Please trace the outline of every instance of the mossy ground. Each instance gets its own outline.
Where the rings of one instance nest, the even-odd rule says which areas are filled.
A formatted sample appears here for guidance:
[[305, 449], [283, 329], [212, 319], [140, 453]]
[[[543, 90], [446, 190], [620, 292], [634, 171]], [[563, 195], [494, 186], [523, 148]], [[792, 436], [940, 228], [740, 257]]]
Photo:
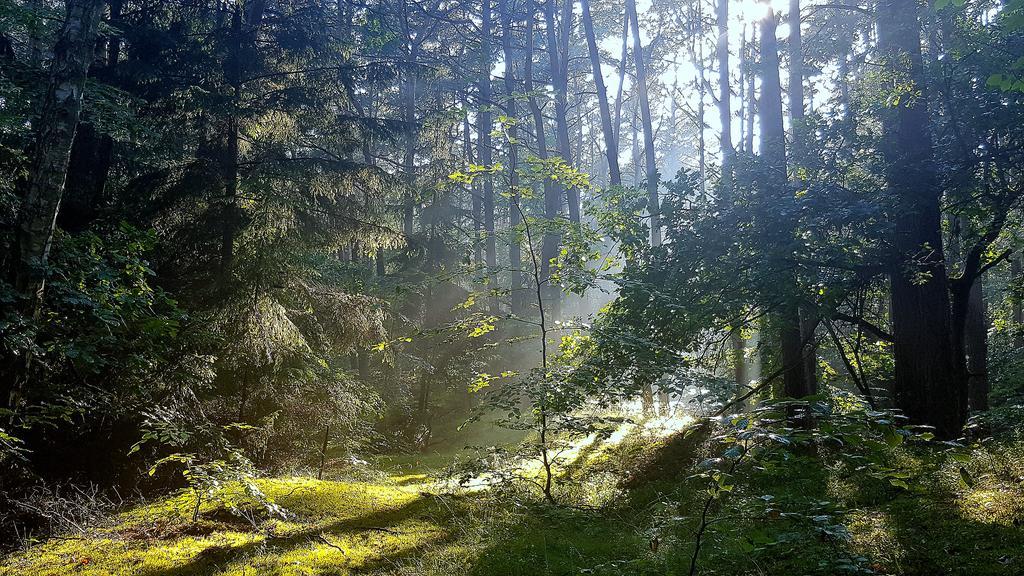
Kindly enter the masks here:
[[[573, 467], [562, 494], [565, 501], [584, 505], [595, 484], [619, 484], [603, 487], [601, 508], [544, 505], [535, 495], [499, 489], [458, 495], [440, 494], [422, 469], [443, 467], [443, 456], [393, 458], [391, 475], [372, 481], [319, 481], [299, 477], [261, 480], [263, 491], [292, 513], [286, 521], [255, 513], [245, 521], [214, 505], [203, 505], [198, 523], [191, 522], [192, 496], [183, 494], [124, 512], [110, 524], [78, 539], [51, 539], [10, 556], [0, 563], [0, 575], [105, 575], [162, 576], [215, 575], [335, 575], [354, 574], [508, 576], [599, 574], [671, 575], [688, 573], [698, 509], [706, 497], [701, 481], [689, 478], [693, 465], [712, 449], [703, 431], [684, 437], [654, 439], [637, 434]], [[939, 452], [903, 450], [899, 455], [918, 480], [910, 491], [873, 479], [819, 454], [796, 456], [777, 465], [748, 470], [738, 479], [736, 491], [712, 509], [712, 519], [699, 560], [700, 574], [799, 575], [805, 574], [1024, 575], [1024, 445], [1002, 444], [972, 451], [968, 460], [953, 462]], [[961, 465], [970, 472], [973, 486], [959, 482]]]

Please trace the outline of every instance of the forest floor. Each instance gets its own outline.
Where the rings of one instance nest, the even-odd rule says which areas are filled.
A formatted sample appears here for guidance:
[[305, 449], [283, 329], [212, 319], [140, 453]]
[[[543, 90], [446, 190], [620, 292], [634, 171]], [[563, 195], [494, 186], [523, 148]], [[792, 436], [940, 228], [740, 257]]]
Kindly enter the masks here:
[[[259, 480], [261, 489], [288, 513], [287, 519], [273, 517], [257, 508], [239, 516], [228, 511], [223, 503], [203, 503], [197, 522], [192, 522], [193, 497], [188, 492], [126, 510], [89, 533], [46, 540], [0, 561], [1, 575], [183, 576], [198, 575], [339, 575], [352, 574], [502, 576], [656, 574], [689, 574], [698, 514], [708, 494], [691, 473], [712, 449], [707, 425], [660, 437], [638, 430], [566, 473], [560, 498], [575, 505], [546, 506], [536, 495], [520, 490], [453, 491], [433, 478], [453, 454], [389, 458], [377, 463], [386, 471], [356, 479], [318, 481], [304, 476]], [[952, 463], [908, 450], [902, 454], [917, 478], [911, 491], [861, 477], [814, 454], [794, 458], [769, 469], [751, 470], [713, 511], [697, 567], [701, 574], [775, 574], [1024, 575], [1024, 444], [1001, 444], [972, 450], [969, 459]], [[957, 481], [960, 466], [971, 471], [970, 486]]]

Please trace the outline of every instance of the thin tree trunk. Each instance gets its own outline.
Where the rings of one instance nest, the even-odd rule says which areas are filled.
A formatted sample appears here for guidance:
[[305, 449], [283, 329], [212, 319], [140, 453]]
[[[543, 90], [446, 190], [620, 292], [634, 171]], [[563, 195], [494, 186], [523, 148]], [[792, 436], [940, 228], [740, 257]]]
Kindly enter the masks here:
[[[534, 94], [533, 63], [535, 40], [535, 27], [534, 16], [539, 10], [538, 4], [533, 2], [527, 30], [527, 45], [529, 52], [525, 59], [524, 76], [529, 95], [528, 104], [533, 118], [538, 158], [543, 162], [549, 159], [545, 124], [541, 109]], [[549, 308], [548, 312], [552, 319], [560, 318], [561, 291], [551, 281], [551, 261], [557, 257], [560, 238], [552, 226], [543, 235], [540, 264], [540, 278], [547, 286], [537, 287], [545, 296]], [[544, 215], [546, 220], [553, 222], [559, 217], [561, 206], [561, 188], [546, 177], [543, 184], [544, 192]]]
[[[716, 15], [718, 34], [716, 46], [718, 64], [719, 104], [718, 102], [719, 120], [721, 125], [720, 148], [722, 167], [722, 190], [729, 199], [733, 197], [733, 166], [735, 155], [732, 140], [732, 124], [730, 72], [730, 58], [728, 36], [729, 0], [718, 0]], [[746, 342], [738, 328], [730, 336], [735, 383], [739, 386], [747, 385], [746, 354]]]
[[[555, 90], [555, 110], [556, 142], [559, 154], [568, 166], [574, 166], [569, 134], [567, 115], [568, 105], [568, 40], [573, 0], [563, 0], [563, 17], [561, 25], [561, 39], [558, 38], [559, 29], [554, 7], [555, 0], [545, 0], [547, 44], [553, 85]], [[570, 222], [580, 223], [580, 206], [579, 191], [573, 187], [565, 187], [565, 194]]]
[[402, 115], [405, 126], [405, 133], [402, 169], [403, 179], [406, 187], [403, 200], [403, 232], [407, 239], [414, 235], [415, 201], [416, 171], [415, 158], [418, 135], [416, 121], [415, 98], [417, 79], [413, 68], [416, 56], [414, 52], [410, 54], [410, 61], [405, 69], [400, 73], [403, 75], [401, 85]]
[[221, 151], [220, 168], [224, 189], [221, 225], [221, 244], [218, 277], [218, 288], [223, 294], [229, 290], [234, 256], [234, 241], [237, 231], [239, 217], [237, 204], [239, 149], [239, 129], [237, 113], [237, 105], [240, 98], [242, 55], [242, 4], [236, 4], [232, 9], [230, 36], [231, 48], [225, 63], [225, 79], [231, 88], [231, 105], [225, 124], [225, 144]]
[[420, 427], [418, 440], [420, 444], [420, 449], [425, 450], [429, 445], [432, 432], [431, 422], [430, 399], [431, 392], [430, 379], [423, 373], [420, 377], [418, 396], [417, 411], [418, 416], [417, 421]]
[[698, 139], [698, 163], [700, 180], [699, 189], [701, 202], [707, 200], [707, 161], [706, 140], [704, 130], [706, 126], [706, 107], [705, 103], [706, 89], [706, 82], [704, 76], [703, 49], [701, 43], [697, 59], [699, 71], [697, 81], [698, 104], [697, 115]]
[[744, 24], [741, 34], [739, 53], [739, 81], [738, 85], [739, 107], [738, 115], [739, 125], [739, 135], [738, 150], [741, 154], [745, 152], [745, 139], [746, 133], [745, 126], [745, 122], [747, 115], [747, 96], [746, 92], [747, 62], [747, 41], [746, 24]]
[[231, 105], [225, 123], [225, 144], [221, 157], [220, 166], [224, 189], [221, 236], [220, 264], [218, 278], [218, 288], [223, 293], [230, 289], [234, 256], [234, 245], [241, 219], [238, 207], [240, 120], [238, 114], [244, 74], [248, 66], [255, 58], [255, 34], [262, 21], [266, 0], [260, 0], [249, 5], [247, 13], [243, 5], [237, 4], [233, 7], [230, 36], [231, 46], [224, 69], [225, 80], [231, 88]]
[[635, 0], [626, 0], [626, 8], [632, 29], [634, 48], [634, 61], [636, 70], [637, 86], [645, 148], [646, 177], [648, 196], [648, 209], [650, 214], [651, 234], [651, 245], [655, 247], [660, 246], [662, 242], [662, 237], [660, 220], [659, 181], [654, 145], [653, 127], [647, 85], [646, 64], [639, 31], [638, 20]]
[[[481, 0], [481, 74], [479, 82], [480, 106], [478, 112], [478, 157], [481, 164], [488, 167], [492, 166], [492, 140], [493, 120], [491, 110], [493, 103], [491, 84], [491, 7], [490, 0]], [[485, 236], [485, 256], [488, 276], [493, 282], [497, 275], [497, 258], [495, 228], [495, 202], [493, 177], [487, 176], [482, 181], [483, 195], [482, 204]], [[491, 312], [498, 312], [498, 304], [496, 296], [488, 299]]]
[[[707, 198], [707, 145], [705, 131], [707, 126], [706, 117], [706, 99], [708, 84], [706, 77], [706, 65], [704, 53], [703, 23], [704, 19], [704, 3], [699, 1], [695, 6], [696, 16], [695, 21], [699, 23], [700, 34], [693, 34], [692, 41], [693, 45], [691, 50], [698, 73], [695, 79], [695, 86], [698, 97], [696, 117], [699, 184], [699, 198], [703, 203]], [[672, 102], [672, 121], [670, 125], [675, 128], [674, 116], [675, 100], [673, 97]], [[674, 80], [672, 94], [676, 94], [676, 84]]]
[[88, 70], [93, 60], [99, 22], [104, 4], [101, 0], [68, 0], [65, 20], [55, 45], [49, 80], [40, 117], [36, 125], [37, 133], [34, 156], [26, 193], [19, 215], [16, 237], [17, 259], [14, 275], [15, 288], [22, 294], [33, 312], [42, 300], [45, 283], [43, 271], [48, 259], [57, 217], [65, 185], [71, 150], [78, 124]]
[[589, 0], [580, 0], [585, 33], [588, 47], [592, 72], [594, 78], [598, 101], [601, 122], [609, 173], [609, 186], [621, 186], [621, 175], [618, 160], [618, 148], [613, 128], [606, 89], [601, 68], [600, 54], [597, 46], [593, 23], [589, 4]]
[[756, 75], [754, 71], [755, 67], [754, 49], [753, 48], [756, 42], [757, 31], [755, 27], [751, 32], [751, 39], [744, 51], [745, 57], [745, 65], [747, 80], [746, 90], [747, 112], [745, 127], [744, 149], [749, 154], [753, 154], [753, 143], [754, 121], [757, 114], [757, 102], [755, 94], [755, 85]]
[[928, 122], [926, 86], [924, 79], [917, 3], [913, 0], [882, 0], [877, 8], [878, 46], [886, 61], [886, 67], [899, 78], [911, 83], [922, 94], [887, 110], [883, 117], [883, 156], [886, 162], [886, 177], [889, 196], [896, 201], [891, 220], [894, 231], [893, 244], [898, 261], [891, 273], [891, 305], [895, 374], [894, 391], [896, 404], [913, 423], [933, 425], [939, 437], [954, 438], [959, 435], [967, 414], [967, 385], [963, 363], [956, 357], [950, 313], [950, 293], [943, 251], [940, 208], [941, 190], [937, 181]]
[[630, 121], [630, 126], [632, 138], [631, 147], [631, 162], [633, 167], [632, 184], [635, 187], [639, 187], [643, 179], [643, 164], [640, 159], [640, 148], [639, 139], [640, 130], [638, 126], [639, 120], [639, 98], [634, 103]]
[[842, 119], [843, 123], [848, 129], [852, 128], [852, 114], [850, 101], [849, 86], [850, 67], [849, 64], [850, 54], [845, 52], [839, 56], [838, 69], [839, 99], [842, 109]]
[[803, 126], [805, 110], [803, 83], [803, 65], [800, 0], [789, 0], [789, 6], [788, 23], [790, 28], [788, 48], [789, 56], [789, 72], [788, 87], [789, 95], [791, 128], [793, 135], [792, 163], [798, 168], [804, 160], [802, 152], [803, 142]]
[[[788, 17], [790, 32], [788, 47], [789, 53], [789, 85], [791, 144], [791, 163], [793, 168], [794, 182], [799, 179], [799, 173], [807, 164], [807, 141], [810, 137], [806, 129], [804, 92], [803, 87], [803, 54], [801, 28], [801, 15], [800, 0], [789, 0], [789, 12]], [[805, 391], [809, 394], [814, 394], [817, 390], [817, 347], [815, 342], [814, 333], [817, 322], [815, 309], [812, 305], [802, 304], [799, 311], [801, 340], [804, 344], [803, 354], [804, 362]]]
[[322, 481], [326, 461], [326, 457], [329, 438], [330, 426], [325, 426], [323, 438], [320, 453], [320, 462], [318, 470], [317, 479]]
[[618, 146], [621, 141], [620, 137], [621, 127], [621, 115], [623, 103], [624, 82], [626, 74], [628, 54], [629, 20], [628, 14], [624, 12], [620, 63], [619, 64], [618, 84], [615, 104], [614, 119], [614, 139], [616, 146], [616, 154], [618, 151]]
[[[483, 226], [481, 197], [479, 193], [479, 185], [475, 181], [467, 187], [470, 194], [471, 202], [472, 225], [474, 232], [473, 242], [474, 254], [474, 266], [478, 269], [484, 266], [483, 249]], [[467, 115], [463, 120], [464, 144], [464, 152], [467, 163], [474, 164], [474, 158], [470, 123]]]
[[731, 129], [732, 124], [731, 91], [729, 73], [730, 59], [728, 37], [729, 0], [718, 0], [717, 15], [718, 36], [716, 46], [719, 71], [719, 116], [721, 127], [720, 147], [722, 158], [723, 183], [730, 185], [733, 161], [735, 154], [733, 147]]
[[519, 202], [518, 155], [518, 110], [515, 78], [514, 73], [515, 53], [513, 49], [512, 38], [513, 16], [509, 0], [498, 0], [502, 19], [502, 42], [505, 65], [504, 83], [507, 100], [505, 106], [506, 114], [511, 120], [507, 127], [508, 140], [509, 172], [509, 222], [511, 230], [511, 238], [509, 246], [509, 254], [511, 273], [510, 294], [511, 313], [520, 317], [524, 313], [523, 298], [524, 279], [522, 270], [521, 244], [518, 230], [521, 225], [521, 215], [517, 207]]
[[[760, 153], [764, 162], [765, 176], [765, 208], [775, 215], [767, 225], [775, 229], [775, 247], [780, 268], [784, 268], [794, 243], [793, 196], [788, 186], [783, 115], [775, 16], [771, 14], [761, 21], [760, 61], [762, 72], [762, 92], [760, 100]], [[792, 301], [796, 296], [796, 278], [789, 272], [783, 272], [783, 285], [779, 287], [782, 302], [775, 313], [780, 335], [783, 386], [785, 397], [798, 398], [808, 395], [798, 305]]]

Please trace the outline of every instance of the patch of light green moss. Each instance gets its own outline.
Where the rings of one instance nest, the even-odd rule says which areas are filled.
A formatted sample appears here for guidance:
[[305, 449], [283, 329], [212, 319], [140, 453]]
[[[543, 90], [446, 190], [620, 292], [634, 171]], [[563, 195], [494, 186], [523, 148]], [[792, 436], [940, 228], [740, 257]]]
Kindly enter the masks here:
[[[446, 535], [442, 527], [418, 517], [426, 512], [421, 492], [401, 486], [348, 482], [330, 482], [301, 478], [260, 480], [260, 488], [275, 502], [291, 512], [287, 519], [263, 517], [257, 527], [218, 510], [216, 502], [201, 507], [202, 520], [192, 524], [193, 495], [186, 492], [124, 512], [116, 525], [77, 539], [53, 539], [7, 558], [0, 567], [1, 576], [54, 576], [74, 573], [90, 576], [151, 576], [164, 573], [180, 575], [245, 574], [345, 574], [352, 568], [386, 562], [388, 557], [405, 554]], [[210, 513], [219, 513], [214, 521], [204, 518]]]

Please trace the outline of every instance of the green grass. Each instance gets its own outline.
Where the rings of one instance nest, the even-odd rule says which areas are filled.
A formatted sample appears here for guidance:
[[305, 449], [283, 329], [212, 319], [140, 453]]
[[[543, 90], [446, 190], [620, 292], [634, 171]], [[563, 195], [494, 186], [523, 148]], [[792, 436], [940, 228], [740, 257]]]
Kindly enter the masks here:
[[[694, 466], [715, 451], [706, 429], [664, 441], [635, 434], [575, 465], [561, 495], [576, 506], [547, 506], [525, 488], [442, 496], [425, 472], [443, 468], [451, 454], [399, 456], [384, 463], [393, 475], [362, 482], [280, 478], [261, 481], [262, 490], [291, 512], [287, 521], [253, 513], [254, 526], [214, 504], [203, 505], [199, 522], [191, 523], [192, 497], [183, 493], [123, 512], [109, 525], [76, 539], [50, 539], [0, 561], [0, 575], [60, 575], [67, 574], [153, 576], [226, 575], [345, 575], [349, 574], [515, 576], [599, 574], [668, 575], [688, 573], [698, 513], [706, 497], [702, 481], [690, 478]], [[713, 520], [699, 558], [700, 574], [747, 575], [860, 574], [1016, 576], [1024, 573], [1024, 444], [995, 444], [954, 462], [941, 450], [900, 448], [892, 454], [916, 479], [909, 491], [863, 474], [827, 454], [803, 454], [769, 466], [737, 470], [736, 490], [710, 511]], [[601, 508], [588, 509], [589, 485], [602, 484]], [[960, 466], [970, 473], [971, 486], [961, 481]]]
[[301, 478], [265, 480], [260, 486], [273, 500], [293, 513], [287, 520], [257, 517], [258, 527], [215, 506], [204, 506], [200, 521], [191, 523], [192, 496], [185, 494], [125, 512], [112, 528], [99, 530], [82, 539], [54, 539], [6, 559], [0, 574], [53, 575], [72, 573], [94, 575], [182, 576], [196, 574], [296, 574], [343, 574], [372, 567], [448, 537], [445, 526], [434, 521], [430, 514], [437, 506], [432, 497], [407, 487], [348, 482], [324, 482]]

